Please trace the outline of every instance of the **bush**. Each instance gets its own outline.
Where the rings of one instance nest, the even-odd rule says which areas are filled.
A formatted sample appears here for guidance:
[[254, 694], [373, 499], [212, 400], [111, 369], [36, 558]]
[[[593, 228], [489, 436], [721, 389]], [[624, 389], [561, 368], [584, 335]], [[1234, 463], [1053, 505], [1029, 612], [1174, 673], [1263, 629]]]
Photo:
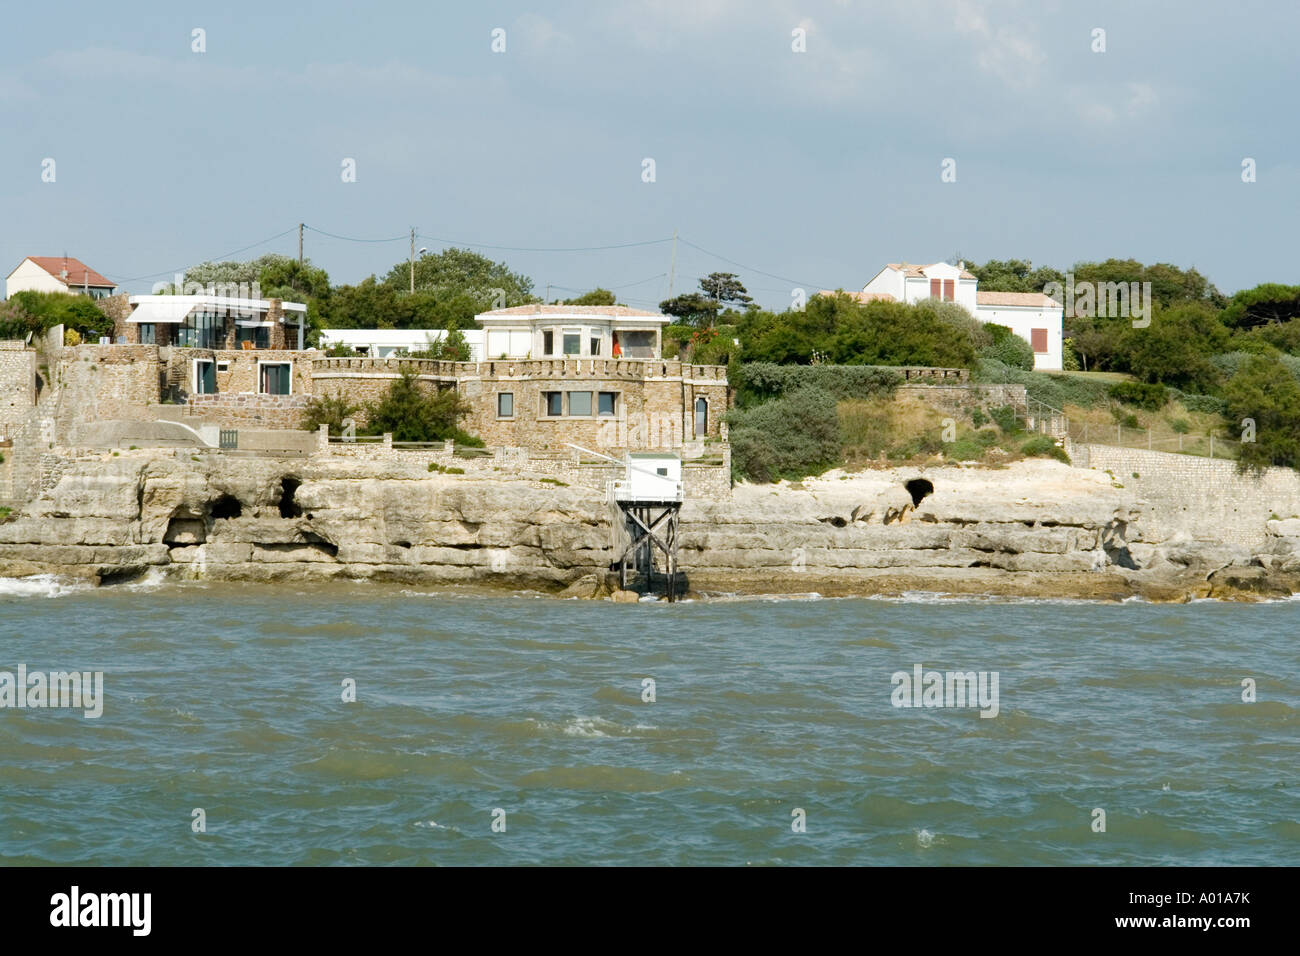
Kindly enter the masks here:
[[328, 425], [331, 434], [341, 434], [344, 429], [344, 421], [352, 417], [361, 410], [360, 406], [349, 402], [340, 392], [332, 395], [314, 396], [303, 411], [301, 426], [306, 431], [317, 431], [323, 423]]
[[1054, 439], [1045, 435], [1038, 435], [1028, 440], [1021, 446], [1021, 450], [1024, 455], [1031, 457], [1050, 457], [1069, 465], [1071, 461], [1064, 449], [1057, 445]]
[[978, 364], [972, 377], [975, 382], [1025, 384], [1028, 396], [1062, 411], [1068, 404], [1090, 409], [1109, 402], [1106, 383], [1075, 376], [1042, 372], [1030, 372], [1010, 367], [1000, 361], [983, 358]]
[[414, 370], [403, 367], [400, 377], [394, 381], [382, 399], [368, 408], [366, 434], [391, 433], [394, 441], [411, 442], [432, 442], [453, 438], [468, 445], [471, 437], [457, 429], [457, 421], [468, 410], [468, 406], [454, 389], [440, 389], [430, 395], [420, 387]]
[[1157, 411], [1165, 405], [1168, 399], [1168, 391], [1163, 385], [1157, 384], [1125, 381], [1109, 386], [1108, 395], [1118, 401], [1152, 411]]
[[745, 405], [775, 397], [803, 388], [812, 388], [826, 393], [836, 400], [866, 398], [891, 395], [902, 380], [900, 375], [892, 370], [862, 365], [780, 365], [772, 363], [747, 363], [740, 366], [739, 380], [735, 382], [738, 392], [738, 404]]
[[1227, 406], [1224, 400], [1218, 397], [1209, 395], [1184, 393], [1176, 389], [1170, 389], [1169, 394], [1175, 400], [1181, 403], [1189, 412], [1222, 415], [1227, 415]]
[[823, 471], [840, 459], [841, 439], [835, 399], [827, 391], [805, 386], [752, 408], [733, 410], [728, 417], [734, 471], [739, 476], [755, 482], [770, 482], [783, 478], [797, 478]]
[[986, 323], [984, 327], [992, 340], [990, 344], [980, 349], [979, 356], [983, 359], [991, 359], [1001, 362], [1009, 367], [1028, 371], [1032, 371], [1034, 366], [1034, 353], [1031, 345], [1009, 328], [993, 323]]
[[1014, 435], [1023, 432], [1023, 427], [1017, 417], [1014, 406], [1006, 405], [991, 410], [990, 415], [1001, 431], [1008, 435]]
[[1182, 418], [1171, 420], [1170, 426], [1173, 431], [1178, 434], [1188, 434], [1191, 430], [1190, 422], [1186, 419]]
[[970, 416], [973, 424], [976, 428], [980, 428], [990, 420], [979, 407], [970, 410]]

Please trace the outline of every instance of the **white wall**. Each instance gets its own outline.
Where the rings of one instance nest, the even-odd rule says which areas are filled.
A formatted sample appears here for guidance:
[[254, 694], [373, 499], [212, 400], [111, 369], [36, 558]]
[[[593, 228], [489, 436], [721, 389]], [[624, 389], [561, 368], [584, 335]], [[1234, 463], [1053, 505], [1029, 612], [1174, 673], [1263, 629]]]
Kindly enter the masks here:
[[6, 298], [11, 298], [16, 293], [22, 291], [53, 292], [66, 292], [69, 288], [63, 283], [30, 260], [26, 258], [22, 263], [6, 281]]
[[1047, 328], [1047, 353], [1035, 353], [1034, 370], [1058, 371], [1063, 368], [1062, 360], [1063, 348], [1062, 309], [1051, 310], [1028, 307], [998, 306], [983, 306], [974, 312], [976, 318], [983, 322], [1006, 326], [1032, 345], [1031, 330], [1035, 328]]

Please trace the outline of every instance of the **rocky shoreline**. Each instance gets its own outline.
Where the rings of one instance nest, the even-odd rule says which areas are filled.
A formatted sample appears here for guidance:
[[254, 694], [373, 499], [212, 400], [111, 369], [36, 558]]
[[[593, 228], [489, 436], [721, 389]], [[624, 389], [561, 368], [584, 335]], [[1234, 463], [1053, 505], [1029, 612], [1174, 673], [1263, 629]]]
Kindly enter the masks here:
[[[438, 474], [404, 463], [301, 459], [238, 458], [143, 449], [77, 459], [42, 495], [0, 522], [0, 578], [48, 574], [109, 585], [153, 573], [170, 579], [262, 582], [367, 580], [438, 586], [455, 584], [535, 590], [567, 597], [636, 599], [610, 586], [611, 512], [599, 492], [558, 486], [539, 477]], [[738, 486], [728, 500], [688, 499], [682, 513], [681, 565], [694, 596], [747, 595], [897, 596], [912, 592], [1113, 601], [1135, 597], [1155, 601], [1279, 599], [1300, 592], [1300, 518], [1269, 520], [1253, 546], [1231, 545], [1186, 533], [1168, 533], [1154, 506], [1104, 473], [1031, 460], [1000, 469], [946, 467], [881, 469], [775, 486]]]

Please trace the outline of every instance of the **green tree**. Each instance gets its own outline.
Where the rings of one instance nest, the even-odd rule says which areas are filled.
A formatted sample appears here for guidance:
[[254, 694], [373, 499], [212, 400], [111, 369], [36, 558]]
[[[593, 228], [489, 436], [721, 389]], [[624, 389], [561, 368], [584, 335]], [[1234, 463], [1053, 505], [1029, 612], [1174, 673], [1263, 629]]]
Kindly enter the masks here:
[[352, 418], [361, 410], [361, 406], [350, 402], [340, 393], [313, 396], [304, 410], [301, 427], [309, 431], [317, 431], [322, 424], [328, 425], [331, 434], [341, 434], [344, 429], [344, 422]]
[[615, 306], [616, 298], [613, 292], [599, 287], [573, 299], [566, 300], [563, 304], [581, 306]]
[[659, 306], [661, 312], [675, 317], [683, 324], [695, 326], [710, 326], [714, 324], [719, 312], [718, 302], [698, 292], [682, 294], [670, 299], [662, 301]]
[[455, 438], [458, 442], [470, 437], [458, 428], [458, 421], [468, 410], [468, 406], [455, 389], [438, 389], [432, 393], [427, 393], [421, 388], [416, 372], [409, 368], [403, 368], [398, 379], [394, 381], [385, 395], [368, 409], [366, 434], [392, 433], [394, 441], [429, 442]]
[[1235, 425], [1248, 419], [1255, 424], [1255, 442], [1242, 442], [1239, 462], [1243, 468], [1258, 470], [1270, 465], [1300, 468], [1300, 384], [1276, 356], [1251, 356], [1225, 386], [1223, 396], [1227, 404], [1229, 421]]
[[1231, 328], [1243, 330], [1289, 322], [1300, 317], [1300, 285], [1287, 285], [1268, 283], [1237, 292], [1228, 302], [1222, 313], [1223, 323]]
[[704, 295], [716, 302], [719, 307], [738, 307], [742, 309], [750, 305], [753, 301], [736, 274], [715, 272], [699, 280], [699, 286]]
[[[524, 304], [532, 301], [532, 280], [522, 274], [511, 271], [505, 263], [493, 261], [468, 249], [450, 248], [438, 253], [426, 253], [414, 261], [415, 291], [431, 293], [436, 301], [445, 302], [460, 296], [466, 296], [475, 303], [479, 311], [493, 307], [498, 299], [507, 307]], [[382, 281], [386, 285], [403, 293], [409, 290], [411, 267], [408, 260], [394, 264]]]
[[8, 321], [14, 325], [15, 337], [25, 337], [28, 330], [38, 334], [62, 323], [68, 329], [76, 331], [82, 340], [94, 342], [99, 336], [112, 334], [114, 322], [88, 297], [76, 293], [23, 291], [15, 293], [9, 302], [11, 317]]
[[1219, 321], [1217, 312], [1208, 304], [1189, 303], [1170, 308], [1154, 310], [1150, 326], [1143, 328], [1126, 327], [1120, 338], [1120, 347], [1126, 357], [1129, 370], [1144, 381], [1161, 383], [1188, 391], [1205, 393], [1215, 388], [1221, 377], [1208, 357], [1227, 349], [1229, 333]]
[[982, 265], [967, 264], [967, 269], [978, 278], [980, 291], [1041, 292], [1049, 282], [1065, 283], [1065, 277], [1059, 270], [1044, 265], [1034, 269], [1031, 260], [990, 260]]

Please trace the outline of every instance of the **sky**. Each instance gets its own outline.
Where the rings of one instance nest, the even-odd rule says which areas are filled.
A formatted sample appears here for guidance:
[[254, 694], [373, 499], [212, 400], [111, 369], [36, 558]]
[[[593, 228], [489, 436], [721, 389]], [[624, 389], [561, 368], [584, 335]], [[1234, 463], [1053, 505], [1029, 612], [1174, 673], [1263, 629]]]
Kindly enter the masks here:
[[[204, 260], [297, 253], [298, 223], [305, 223], [305, 254], [337, 283], [354, 283], [406, 259], [413, 226], [418, 248], [471, 247], [531, 277], [537, 294], [568, 297], [601, 285], [630, 305], [652, 309], [669, 291], [689, 291], [709, 271], [735, 271], [763, 306], [787, 308], [799, 289], [860, 288], [887, 262], [1021, 258], [1058, 267], [1112, 256], [1196, 267], [1227, 293], [1266, 281], [1296, 283], [1300, 137], [1293, 99], [1300, 82], [1300, 4], [1269, 2], [1129, 2], [678, 0], [590, 3], [136, 3], [7, 5], [0, 46], [0, 275], [29, 255], [74, 255], [134, 293]], [[1248, 158], [1256, 181], [1242, 182]]]

